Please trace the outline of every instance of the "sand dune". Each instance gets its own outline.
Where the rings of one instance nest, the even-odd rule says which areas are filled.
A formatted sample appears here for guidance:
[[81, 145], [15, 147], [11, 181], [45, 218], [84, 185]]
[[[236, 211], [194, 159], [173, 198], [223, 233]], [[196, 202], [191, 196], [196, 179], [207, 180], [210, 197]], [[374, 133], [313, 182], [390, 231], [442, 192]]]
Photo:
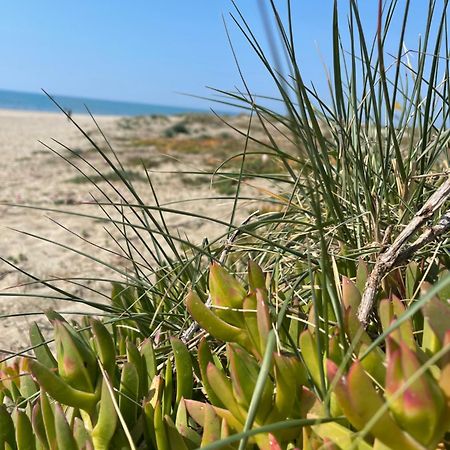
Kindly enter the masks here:
[[[90, 183], [85, 183], [70, 163], [76, 158], [54, 141], [61, 142], [89, 160], [104, 173], [111, 172], [106, 163], [92, 150], [92, 146], [76, 127], [60, 114], [2, 110], [0, 114], [0, 256], [41, 279], [65, 279], [55, 284], [77, 295], [83, 293], [84, 298], [97, 301], [107, 301], [109, 282], [82, 281], [91, 291], [81, 288], [75, 278], [98, 278], [117, 279], [119, 275], [110, 269], [66, 248], [72, 247], [102, 260], [124, 273], [128, 270], [127, 261], [116, 254], [104, 251], [98, 247], [118, 249], [104, 228], [105, 222], [49, 211], [16, 207], [4, 204], [16, 203], [41, 208], [103, 216], [98, 206], [85, 204], [92, 201], [92, 195], [101, 200], [102, 196]], [[195, 177], [166, 173], [181, 170], [203, 170], [205, 155], [197, 152], [183, 154], [173, 153], [167, 154], [151, 141], [170, 134], [167, 130], [180, 130], [180, 118], [156, 118], [140, 121], [102, 116], [97, 118], [100, 126], [110, 140], [120, 159], [133, 165], [130, 170], [140, 175], [134, 182], [145, 202], [155, 204], [141, 166], [136, 162], [143, 158], [156, 171], [151, 175], [161, 203], [190, 210], [226, 221], [230, 218], [231, 202], [226, 200], [209, 201], [205, 199], [218, 196], [204, 176], [200, 184]], [[43, 310], [49, 308], [78, 313], [89, 309], [84, 305], [71, 302], [64, 303], [44, 297], [59, 295], [40, 284], [30, 284], [30, 278], [4, 263], [0, 262], [0, 350], [26, 348], [28, 327], [33, 320], [41, 319]], [[204, 236], [211, 237], [225, 230], [210, 222], [197, 220], [181, 215], [166, 215], [170, 229], [199, 243]], [[188, 132], [195, 137], [204, 136], [207, 131], [211, 137], [202, 141], [214, 146], [218, 136], [225, 136], [224, 126], [194, 123]], [[74, 115], [75, 121], [103, 148], [108, 148], [89, 116]], [[244, 202], [239, 209], [237, 221], [245, 217], [256, 208]], [[48, 150], [39, 140], [58, 151], [70, 161], [65, 161]], [[115, 200], [120, 197], [103, 181], [101, 185]], [[171, 202], [204, 198], [205, 200], [172, 205]], [[17, 229], [47, 239], [43, 240], [12, 230]], [[78, 165], [95, 175], [91, 169], [76, 159]], [[63, 243], [64, 247], [50, 243], [47, 240]], [[75, 280], [69, 283], [68, 276]], [[155, 140], [161, 144], [167, 141]]]

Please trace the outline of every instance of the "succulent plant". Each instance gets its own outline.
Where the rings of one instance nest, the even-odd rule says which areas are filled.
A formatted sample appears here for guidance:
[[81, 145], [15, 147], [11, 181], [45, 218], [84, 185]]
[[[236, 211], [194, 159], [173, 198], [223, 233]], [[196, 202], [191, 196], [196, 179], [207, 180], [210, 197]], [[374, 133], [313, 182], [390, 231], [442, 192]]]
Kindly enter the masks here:
[[[379, 301], [377, 332], [364, 330], [355, 316], [367, 274], [366, 265], [360, 261], [354, 280], [344, 276], [337, 288], [341, 301], [337, 310], [330, 312], [328, 333], [324, 332], [313, 306], [293, 304], [288, 318], [279, 313], [271, 299], [272, 283], [257, 264], [249, 262], [247, 287], [216, 263], [211, 266], [207, 292], [191, 292], [186, 299], [187, 309], [200, 326], [203, 334], [197, 345], [197, 361], [193, 360], [192, 350], [178, 338], [164, 334], [156, 348], [150, 339], [141, 340], [130, 318], [107, 325], [96, 319], [84, 320], [82, 326], [71, 324], [55, 312], [46, 313], [54, 328], [54, 353], [35, 323], [29, 331], [36, 358], [20, 358], [10, 364], [0, 364], [0, 448], [11, 449], [193, 449], [215, 444], [224, 448], [295, 449], [372, 449], [413, 450], [434, 449], [443, 444], [450, 429], [450, 312], [445, 288], [440, 290], [427, 283], [417, 265], [412, 264], [385, 283], [385, 291], [393, 282], [398, 295], [412, 294], [420, 289], [426, 297], [408, 309], [405, 301], [394, 295]], [[320, 300], [320, 279], [313, 275], [316, 302]]]
[[[365, 264], [360, 261], [355, 282], [343, 276], [341, 286], [343, 327], [331, 326], [325, 347], [317, 341], [322, 338], [311, 307], [308, 324], [299, 335], [297, 347], [301, 355], [274, 350], [270, 371], [260, 395], [260, 403], [253, 424], [255, 428], [278, 421], [303, 418], [335, 417], [337, 422], [294, 429], [273, 435], [281, 448], [294, 445], [314, 448], [312, 443], [329, 448], [370, 448], [413, 449], [436, 448], [449, 430], [449, 385], [446, 377], [450, 372], [449, 357], [435, 358], [449, 350], [450, 336], [450, 306], [438, 297], [431, 298], [414, 317], [409, 317], [403, 301], [393, 295], [380, 301], [379, 308], [380, 332], [386, 335], [386, 354], [381, 345], [373, 345], [373, 339], [357, 320], [356, 313], [368, 272]], [[211, 355], [205, 340], [200, 343], [198, 354], [204, 390], [216, 414], [227, 420], [229, 430], [240, 433], [244, 428], [270, 331], [280, 325], [273, 322], [264, 274], [254, 263], [250, 263], [248, 290], [219, 266], [213, 265], [210, 274], [211, 309], [193, 292], [186, 299], [187, 306], [194, 319], [216, 339], [227, 342], [227, 369], [222, 368]], [[412, 263], [406, 268], [406, 281], [394, 285], [397, 293], [413, 292], [420, 284], [421, 274], [416, 264]], [[266, 433], [252, 439], [260, 448], [269, 448], [270, 435]], [[423, 336], [416, 336], [414, 325], [417, 320], [425, 325]], [[202, 407], [197, 402], [188, 401], [190, 410]], [[400, 272], [389, 283], [399, 282]], [[361, 431], [361, 437], [351, 428]], [[422, 290], [430, 287], [421, 283]], [[283, 339], [281, 329], [278, 336]]]
[[[138, 341], [126, 340], [124, 353], [120, 354], [121, 339], [114, 340], [114, 333], [98, 320], [90, 319], [89, 328], [82, 331], [71, 326], [61, 315], [49, 311], [48, 316], [54, 327], [56, 355], [54, 356], [36, 324], [31, 327], [30, 333], [36, 358], [22, 358], [10, 365], [3, 363], [0, 367], [0, 395], [2, 402], [0, 409], [0, 448], [22, 449], [29, 448], [60, 449], [163, 448], [169, 437], [175, 436], [176, 430], [169, 429], [182, 398], [190, 398], [193, 390], [193, 374], [190, 354], [183, 343], [175, 337], [170, 340], [177, 376], [173, 381], [172, 366], [169, 356], [162, 364], [162, 372], [157, 375], [157, 362], [153, 345], [149, 339]], [[171, 395], [176, 385], [175, 395]], [[184, 439], [177, 433], [178, 439]]]

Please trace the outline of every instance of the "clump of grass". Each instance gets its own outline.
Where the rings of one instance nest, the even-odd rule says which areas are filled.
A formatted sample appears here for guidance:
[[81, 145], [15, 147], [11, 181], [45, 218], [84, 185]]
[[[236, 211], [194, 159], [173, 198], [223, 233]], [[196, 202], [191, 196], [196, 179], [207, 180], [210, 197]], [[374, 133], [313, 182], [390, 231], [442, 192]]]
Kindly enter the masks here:
[[157, 123], [160, 124], [165, 124], [169, 122], [169, 118], [164, 115], [155, 114], [147, 116], [141, 116], [125, 117], [121, 118], [118, 122], [118, 128], [125, 130], [134, 130]]
[[163, 160], [159, 158], [155, 157], [147, 157], [133, 156], [126, 159], [126, 165], [132, 166], [143, 167], [150, 169], [153, 169], [159, 167], [162, 163], [163, 165]]
[[217, 154], [222, 155], [236, 153], [242, 146], [242, 141], [234, 138], [225, 140], [220, 138], [213, 137], [193, 138], [159, 138], [152, 138], [134, 139], [129, 142], [129, 146], [134, 147], [155, 147], [158, 151], [166, 153], [175, 152], [193, 154]]
[[187, 186], [200, 186], [210, 184], [211, 180], [210, 176], [196, 175], [181, 174], [180, 179], [183, 184]]
[[171, 138], [180, 135], [189, 135], [190, 131], [185, 121], [180, 121], [169, 127], [164, 130], [163, 135], [168, 138]]
[[120, 170], [118, 171], [112, 171], [88, 176], [80, 175], [70, 178], [67, 182], [76, 184], [93, 183], [97, 184], [103, 182], [117, 182], [123, 179], [130, 181], [146, 181], [145, 175], [141, 172], [126, 170]]
[[18, 264], [23, 263], [28, 261], [28, 259], [27, 255], [23, 253], [19, 253], [18, 255], [14, 256], [12, 255], [7, 258], [9, 261], [15, 264]]
[[214, 181], [213, 181], [212, 185], [220, 194], [228, 196], [232, 196], [236, 191], [238, 184], [239, 186], [239, 181], [237, 177], [228, 176], [226, 177], [215, 177]]

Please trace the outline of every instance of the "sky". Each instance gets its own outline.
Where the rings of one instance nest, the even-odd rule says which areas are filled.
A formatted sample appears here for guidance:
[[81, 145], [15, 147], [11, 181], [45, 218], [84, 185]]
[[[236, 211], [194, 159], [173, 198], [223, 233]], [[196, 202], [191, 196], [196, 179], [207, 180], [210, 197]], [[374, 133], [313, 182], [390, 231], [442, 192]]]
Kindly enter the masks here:
[[[252, 90], [261, 95], [275, 95], [275, 87], [228, 14], [234, 10], [231, 0], [80, 0], [74, 1], [36, 0], [2, 1], [0, 20], [0, 88], [38, 93], [43, 88], [54, 94], [189, 107], [208, 107], [210, 103], [180, 93], [211, 97], [213, 93], [206, 86], [229, 90], [242, 85], [227, 38], [223, 21], [225, 19], [242, 69]], [[314, 80], [319, 90], [327, 90], [322, 59], [327, 64], [331, 63], [332, 0], [291, 0], [298, 55], [305, 80]], [[268, 45], [257, 0], [235, 0], [262, 44]], [[407, 37], [415, 44], [426, 17], [426, 0], [413, 0], [410, 29]], [[376, 29], [376, 0], [361, 0], [360, 4], [365, 26], [370, 34]], [[347, 0], [341, 0], [339, 6], [344, 22]], [[285, 0], [276, 2], [285, 12]], [[394, 35], [399, 26], [399, 21], [393, 27]]]

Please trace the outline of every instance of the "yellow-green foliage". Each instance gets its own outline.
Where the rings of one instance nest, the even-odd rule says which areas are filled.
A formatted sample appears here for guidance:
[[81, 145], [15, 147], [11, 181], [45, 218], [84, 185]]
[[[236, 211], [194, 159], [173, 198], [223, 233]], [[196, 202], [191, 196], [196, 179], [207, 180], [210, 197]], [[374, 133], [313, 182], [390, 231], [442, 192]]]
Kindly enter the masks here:
[[[194, 291], [187, 296], [186, 305], [193, 318], [216, 342], [204, 337], [198, 342], [196, 363], [192, 351], [178, 338], [163, 339], [156, 349], [149, 339], [142, 340], [134, 334], [126, 336], [93, 318], [82, 331], [54, 312], [47, 313], [54, 327], [56, 355], [51, 352], [37, 325], [33, 325], [30, 332], [36, 358], [20, 358], [12, 364], [0, 365], [0, 448], [97, 449], [133, 448], [164, 449], [192, 449], [226, 439], [222, 448], [237, 448], [243, 432], [247, 448], [271, 449], [300, 448], [347, 448], [405, 450], [434, 449], [442, 442], [450, 427], [450, 320], [450, 306], [438, 296], [446, 291], [436, 291], [413, 316], [397, 296], [381, 300], [378, 311], [381, 327], [380, 345], [358, 324], [355, 312], [361, 297], [360, 289], [367, 274], [361, 262], [355, 282], [344, 276], [339, 287], [342, 303], [343, 326], [332, 325], [330, 335], [324, 336], [311, 309], [308, 321], [298, 322], [302, 314], [281, 320], [271, 300], [272, 282], [255, 263], [249, 262], [247, 287], [218, 264], [211, 265], [208, 292], [211, 305], [206, 305]], [[421, 273], [407, 269], [409, 284], [419, 284]], [[422, 321], [423, 333], [417, 334], [414, 324]], [[245, 433], [266, 426], [264, 433]], [[224, 353], [217, 342], [226, 344]]]

